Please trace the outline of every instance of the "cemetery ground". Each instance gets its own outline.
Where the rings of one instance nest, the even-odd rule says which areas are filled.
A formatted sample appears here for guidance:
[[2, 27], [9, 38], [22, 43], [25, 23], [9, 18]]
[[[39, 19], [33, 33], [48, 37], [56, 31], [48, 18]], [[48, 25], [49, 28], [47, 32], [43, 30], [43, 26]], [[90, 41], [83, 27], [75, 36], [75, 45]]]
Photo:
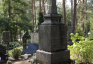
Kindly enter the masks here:
[[30, 58], [26, 59], [25, 61], [25, 59], [15, 60], [17, 61], [12, 61], [12, 64], [31, 64], [31, 62], [29, 62]]

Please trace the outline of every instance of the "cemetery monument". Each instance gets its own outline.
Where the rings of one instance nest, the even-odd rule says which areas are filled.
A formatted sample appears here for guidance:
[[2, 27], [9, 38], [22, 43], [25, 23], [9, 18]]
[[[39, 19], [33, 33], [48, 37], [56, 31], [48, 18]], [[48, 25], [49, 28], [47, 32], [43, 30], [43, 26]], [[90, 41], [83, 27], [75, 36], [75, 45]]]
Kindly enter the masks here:
[[[71, 51], [67, 50], [67, 27], [63, 22], [62, 24], [61, 19], [62, 15], [58, 15], [57, 13], [56, 0], [49, 0], [49, 11], [47, 15], [44, 15], [45, 21], [40, 25], [39, 26], [39, 48], [36, 53], [36, 60], [42, 62], [44, 64], [61, 64], [62, 62], [66, 62], [70, 60], [70, 52]], [[69, 62], [68, 64], [70, 64]]]

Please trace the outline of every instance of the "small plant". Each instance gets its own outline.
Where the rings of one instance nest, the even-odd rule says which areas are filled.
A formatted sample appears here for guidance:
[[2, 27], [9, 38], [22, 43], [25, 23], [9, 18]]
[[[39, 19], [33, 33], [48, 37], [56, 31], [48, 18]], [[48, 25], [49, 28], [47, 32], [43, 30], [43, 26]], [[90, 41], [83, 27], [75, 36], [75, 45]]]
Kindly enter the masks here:
[[[69, 51], [70, 49], [71, 59], [75, 59], [76, 63], [79, 64], [91, 64], [92, 63], [93, 55], [93, 40], [91, 40], [88, 38], [82, 37], [84, 36], [79, 36], [79, 34], [77, 33], [74, 35], [72, 32], [71, 35], [71, 39], [73, 43], [73, 45], [69, 46], [68, 47]], [[78, 42], [77, 40], [78, 38]]]
[[13, 58], [18, 59], [21, 54], [21, 50], [17, 48], [15, 48], [12, 50], [12, 54]]
[[8, 59], [7, 64], [11, 64], [13, 63], [9, 60]]

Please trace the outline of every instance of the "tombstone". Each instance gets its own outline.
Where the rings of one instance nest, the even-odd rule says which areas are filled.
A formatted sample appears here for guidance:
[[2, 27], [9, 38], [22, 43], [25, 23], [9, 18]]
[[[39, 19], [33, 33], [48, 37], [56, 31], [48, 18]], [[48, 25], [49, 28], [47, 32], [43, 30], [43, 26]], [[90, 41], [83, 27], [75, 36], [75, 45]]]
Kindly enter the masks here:
[[7, 50], [8, 50], [10, 38], [10, 31], [3, 31], [3, 40], [7, 45]]
[[3, 31], [3, 41], [5, 42], [9, 42], [10, 40], [10, 31]]
[[28, 32], [25, 31], [25, 32], [22, 37], [23, 44], [23, 48], [26, 49], [28, 36]]
[[71, 35], [71, 26], [66, 27], [68, 28], [67, 31], [67, 43], [68, 45], [72, 45], [73, 44], [70, 38], [71, 38], [70, 33]]
[[39, 42], [39, 36], [38, 35], [40, 34], [36, 33], [31, 33], [31, 43], [35, 43], [38, 44]]
[[39, 27], [39, 48], [36, 53], [36, 59], [38, 62], [42, 62], [44, 64], [63, 64], [61, 63], [66, 62], [69, 64], [71, 64], [67, 62], [71, 59], [70, 58], [70, 52], [71, 51], [67, 50], [67, 27], [63, 22], [62, 24], [61, 19], [62, 15], [58, 15], [57, 13], [56, 0], [49, 0], [49, 13], [46, 15], [44, 15], [45, 20]]
[[0, 63], [1, 64], [1, 62], [6, 62], [8, 59], [8, 55], [6, 53], [6, 47], [5, 47], [1, 45], [0, 46], [0, 60], [1, 58]]

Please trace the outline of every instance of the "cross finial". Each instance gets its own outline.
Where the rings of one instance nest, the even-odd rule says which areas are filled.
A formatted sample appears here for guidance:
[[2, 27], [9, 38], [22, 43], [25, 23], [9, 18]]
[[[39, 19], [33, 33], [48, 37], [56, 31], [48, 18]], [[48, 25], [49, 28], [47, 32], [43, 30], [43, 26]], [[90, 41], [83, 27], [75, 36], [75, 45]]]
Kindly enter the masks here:
[[57, 14], [57, 11], [56, 0], [49, 0], [49, 9], [48, 13], [51, 14]]

